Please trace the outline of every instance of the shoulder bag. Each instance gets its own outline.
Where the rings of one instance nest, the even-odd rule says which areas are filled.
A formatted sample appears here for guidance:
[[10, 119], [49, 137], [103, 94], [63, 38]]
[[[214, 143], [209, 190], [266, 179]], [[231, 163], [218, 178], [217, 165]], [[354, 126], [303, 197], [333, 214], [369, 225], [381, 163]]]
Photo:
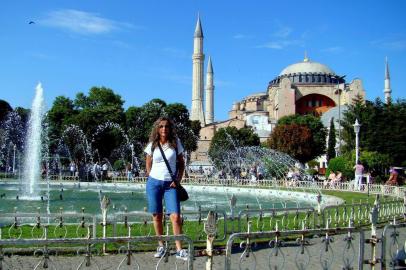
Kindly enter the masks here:
[[[164, 152], [159, 142], [158, 145], [158, 146], [165, 163], [173, 181], [176, 183], [177, 196], [178, 196], [179, 201], [184, 201], [188, 200], [189, 196], [185, 188], [177, 181], [176, 176], [172, 171], [169, 164]], [[178, 157], [177, 158], [178, 153], [177, 148], [177, 145], [175, 149], [176, 155], [176, 160]]]

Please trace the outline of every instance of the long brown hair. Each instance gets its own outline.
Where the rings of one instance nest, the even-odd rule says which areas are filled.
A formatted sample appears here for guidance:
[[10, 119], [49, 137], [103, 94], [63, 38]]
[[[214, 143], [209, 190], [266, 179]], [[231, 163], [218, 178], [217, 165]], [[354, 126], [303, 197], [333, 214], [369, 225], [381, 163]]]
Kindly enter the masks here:
[[175, 149], [177, 148], [177, 135], [175, 126], [173, 120], [168, 117], [164, 116], [159, 118], [154, 122], [149, 138], [149, 142], [152, 142], [152, 149], [150, 150], [154, 151], [155, 147], [157, 147], [160, 138], [159, 131], [159, 125], [161, 121], [167, 121], [169, 128], [168, 139], [169, 145]]

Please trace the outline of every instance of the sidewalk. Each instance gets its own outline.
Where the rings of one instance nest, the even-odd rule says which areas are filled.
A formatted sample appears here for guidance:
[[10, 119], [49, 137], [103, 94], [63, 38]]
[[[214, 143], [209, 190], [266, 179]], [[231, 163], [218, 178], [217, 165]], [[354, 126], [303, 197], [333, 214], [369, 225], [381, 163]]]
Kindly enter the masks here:
[[[274, 256], [273, 250], [266, 245], [256, 247], [252, 247], [254, 251], [248, 258], [244, 256], [241, 265], [241, 269], [254, 269], [254, 264], [257, 270], [268, 269], [275, 269], [275, 265], [279, 265], [277, 269], [297, 269], [296, 263], [307, 265], [304, 269], [322, 269], [321, 261], [328, 259], [329, 269], [336, 270], [341, 270], [344, 264], [343, 259], [353, 259], [352, 268], [359, 269], [357, 264], [359, 249], [359, 233], [354, 233], [353, 248], [347, 249], [346, 246], [347, 242], [343, 239], [348, 235], [339, 235], [333, 236], [334, 241], [330, 243], [329, 251], [325, 253], [325, 242], [322, 241], [322, 236], [314, 238], [308, 239], [309, 244], [304, 247], [304, 254], [301, 254], [301, 248], [297, 243], [293, 242], [286, 243], [285, 246], [280, 249], [277, 257]], [[184, 261], [176, 259], [174, 255], [169, 256], [169, 261], [166, 263], [162, 260], [157, 268], [159, 260], [153, 257], [154, 252], [141, 252], [132, 254], [132, 265], [126, 265], [126, 255], [114, 255], [96, 256], [92, 257], [90, 266], [85, 267], [85, 257], [70, 256], [50, 256], [51, 261], [47, 269], [68, 270], [76, 270], [82, 262], [82, 269], [138, 269], [134, 262], [134, 258], [138, 264], [140, 269], [187, 269], [187, 265]], [[4, 261], [3, 269], [19, 269], [23, 270], [34, 269], [37, 264], [41, 261], [42, 257], [24, 256], [13, 256], [9, 257], [5, 256]], [[241, 256], [243, 250], [236, 248], [231, 258], [232, 264], [232, 269], [239, 269]], [[221, 270], [225, 268], [225, 255], [215, 255], [214, 260], [213, 269]], [[193, 265], [195, 269], [201, 270], [205, 268], [207, 257], [201, 256], [195, 258]], [[370, 254], [370, 248], [367, 244], [365, 247], [365, 259], [368, 259]], [[378, 256], [380, 256], [380, 249], [378, 248]], [[36, 269], [44, 269], [42, 266]], [[283, 266], [283, 259], [286, 260]]]

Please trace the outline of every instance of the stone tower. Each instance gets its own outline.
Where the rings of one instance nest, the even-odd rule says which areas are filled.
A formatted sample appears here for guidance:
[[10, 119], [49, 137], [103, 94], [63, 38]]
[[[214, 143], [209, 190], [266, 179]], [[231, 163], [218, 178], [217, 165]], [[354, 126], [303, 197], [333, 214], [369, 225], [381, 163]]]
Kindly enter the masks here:
[[384, 89], [384, 93], [385, 103], [387, 104], [390, 102], [391, 98], [391, 92], [390, 81], [389, 66], [388, 61], [386, 56], [385, 63], [385, 72]]
[[205, 104], [205, 116], [206, 124], [210, 124], [214, 122], [214, 91], [213, 74], [214, 76], [212, 64], [211, 57], [209, 57], [208, 62], [206, 77]]
[[203, 108], [203, 94], [204, 84], [203, 69], [204, 64], [203, 43], [203, 33], [201, 25], [200, 16], [198, 16], [194, 36], [194, 48], [192, 57], [193, 63], [192, 86], [192, 100], [191, 113], [190, 120], [199, 120], [202, 126], [204, 126], [205, 122]]

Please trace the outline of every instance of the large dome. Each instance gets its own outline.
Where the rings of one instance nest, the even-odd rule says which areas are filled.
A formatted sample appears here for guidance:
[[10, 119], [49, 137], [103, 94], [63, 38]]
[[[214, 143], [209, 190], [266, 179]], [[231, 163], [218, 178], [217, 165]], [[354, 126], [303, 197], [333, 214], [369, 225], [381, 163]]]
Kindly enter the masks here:
[[288, 66], [284, 69], [283, 69], [279, 75], [279, 76], [292, 74], [296, 74], [303, 73], [301, 74], [308, 73], [329, 74], [335, 74], [335, 72], [327, 66], [323, 64], [316, 62], [311, 61], [307, 59], [306, 59], [302, 62], [296, 63]]
[[275, 85], [279, 85], [279, 84], [283, 78], [287, 78], [294, 84], [301, 85], [310, 84], [315, 85], [313, 84], [323, 85], [330, 84], [345, 83], [344, 77], [339, 76], [331, 69], [327, 66], [323, 64], [316, 62], [311, 61], [305, 56], [304, 61], [290, 65], [283, 69], [279, 75], [269, 83], [269, 87]]

